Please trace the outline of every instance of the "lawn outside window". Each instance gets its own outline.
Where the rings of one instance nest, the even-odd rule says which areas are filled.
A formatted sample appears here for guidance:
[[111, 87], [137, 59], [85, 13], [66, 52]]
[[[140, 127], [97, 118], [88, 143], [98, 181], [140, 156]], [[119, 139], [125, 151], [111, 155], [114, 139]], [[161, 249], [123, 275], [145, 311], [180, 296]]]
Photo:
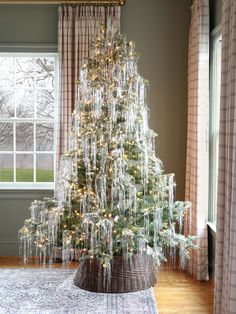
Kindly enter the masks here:
[[57, 87], [56, 81], [57, 73], [57, 54], [49, 53], [16, 53], [0, 54], [0, 189], [54, 189], [55, 165], [55, 152]]

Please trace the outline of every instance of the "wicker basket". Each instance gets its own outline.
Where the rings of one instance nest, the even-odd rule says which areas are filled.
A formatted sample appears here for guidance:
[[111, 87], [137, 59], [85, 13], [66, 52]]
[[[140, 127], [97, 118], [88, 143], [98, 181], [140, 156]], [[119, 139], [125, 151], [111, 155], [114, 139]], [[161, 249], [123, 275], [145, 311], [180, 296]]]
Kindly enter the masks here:
[[118, 293], [129, 292], [147, 289], [155, 285], [156, 282], [155, 271], [153, 264], [153, 259], [147, 255], [142, 256], [135, 254], [130, 259], [125, 259], [121, 256], [114, 256], [112, 262], [111, 266], [110, 279], [106, 268], [103, 268], [99, 261], [95, 259], [86, 259], [82, 261], [74, 279], [75, 285], [85, 290], [97, 292], [114, 293]]

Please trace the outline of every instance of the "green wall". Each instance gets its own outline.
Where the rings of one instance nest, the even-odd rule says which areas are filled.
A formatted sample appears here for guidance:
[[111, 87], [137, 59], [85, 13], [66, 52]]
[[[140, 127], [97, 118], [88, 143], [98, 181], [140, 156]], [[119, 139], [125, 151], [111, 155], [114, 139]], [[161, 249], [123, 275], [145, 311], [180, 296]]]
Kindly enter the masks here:
[[0, 193], [0, 256], [7, 256], [14, 255], [14, 256], [18, 255], [19, 249], [18, 241], [17, 237], [19, 228], [21, 228], [25, 219], [29, 218], [29, 207], [30, 203], [36, 199], [41, 199], [44, 197], [48, 197], [52, 196], [52, 192], [48, 191], [30, 191], [26, 190], [22, 191], [3, 191], [3, 189]]
[[[146, 1], [140, 0], [126, 0], [127, 4], [122, 9], [122, 19], [121, 24], [122, 32], [126, 33], [129, 39], [136, 42], [137, 49], [141, 54], [139, 65], [140, 73], [150, 81], [150, 122], [153, 129], [158, 132], [157, 154], [162, 159], [166, 172], [175, 172], [177, 184], [177, 199], [184, 199], [185, 162], [186, 154], [186, 128], [187, 106], [187, 57], [188, 35], [190, 19], [190, 10], [191, 0], [150, 0]], [[49, 5], [0, 5], [0, 51], [13, 50], [22, 50], [37, 51], [38, 47], [54, 47], [57, 42], [57, 6]], [[24, 220], [28, 215], [28, 207], [31, 201], [37, 198], [41, 198], [47, 191], [0, 191], [0, 255], [18, 255], [17, 240], [17, 233]], [[13, 45], [21, 45], [18, 49]], [[25, 44], [26, 49], [22, 48]]]
[[9, 44], [57, 44], [57, 6], [53, 5], [0, 5], [0, 44], [6, 43]]
[[122, 13], [122, 31], [128, 35], [128, 37], [136, 42], [137, 49], [141, 54], [139, 65], [140, 73], [150, 81], [150, 120], [152, 128], [158, 133], [157, 150], [158, 155], [164, 163], [165, 171], [176, 173], [177, 191], [177, 199], [184, 199], [185, 164], [186, 154], [186, 133], [187, 111], [187, 64], [188, 42], [188, 35], [190, 19], [190, 10], [191, 0], [185, 0], [178, 1], [172, 0], [154, 0], [150, 1], [134, 0], [127, 0], [127, 3]]

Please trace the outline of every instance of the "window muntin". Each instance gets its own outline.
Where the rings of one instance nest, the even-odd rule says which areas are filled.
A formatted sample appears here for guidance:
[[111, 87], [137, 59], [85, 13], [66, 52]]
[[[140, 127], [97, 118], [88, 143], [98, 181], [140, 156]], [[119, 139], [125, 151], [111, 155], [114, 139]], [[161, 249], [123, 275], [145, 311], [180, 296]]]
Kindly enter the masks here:
[[56, 84], [57, 62], [57, 58], [56, 54], [0, 54], [0, 188], [53, 188], [54, 184], [55, 166], [55, 138], [57, 91]]

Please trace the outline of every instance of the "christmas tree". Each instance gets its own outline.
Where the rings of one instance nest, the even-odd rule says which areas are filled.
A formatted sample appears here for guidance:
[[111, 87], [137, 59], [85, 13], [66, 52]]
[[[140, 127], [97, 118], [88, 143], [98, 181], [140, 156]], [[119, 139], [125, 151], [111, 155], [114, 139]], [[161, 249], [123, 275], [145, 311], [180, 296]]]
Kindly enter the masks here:
[[146, 254], [152, 257], [158, 265], [164, 260], [166, 255], [173, 257], [179, 254], [181, 266], [184, 266], [190, 251], [194, 246], [194, 237], [182, 235], [184, 218], [189, 220], [191, 206], [189, 202], [174, 202], [174, 193], [175, 187], [174, 174], [164, 174], [162, 163], [155, 155], [155, 141], [156, 133], [148, 126], [149, 112], [147, 104], [148, 81], [140, 76], [137, 69], [137, 56], [134, 43], [129, 41], [109, 25], [108, 28], [102, 27], [100, 33], [91, 41], [91, 54], [81, 70], [78, 85], [78, 98], [72, 118], [72, 128], [69, 137], [69, 151], [62, 156], [56, 186], [55, 198], [32, 202], [31, 208], [31, 218], [25, 221], [24, 227], [19, 231], [22, 253], [26, 262], [30, 256], [37, 254], [41, 261], [48, 259], [53, 262], [55, 255], [55, 247], [62, 247], [62, 260], [69, 261], [76, 251], [80, 259], [96, 259], [105, 267], [109, 268], [110, 263], [114, 256], [122, 256], [127, 259], [136, 254]]

